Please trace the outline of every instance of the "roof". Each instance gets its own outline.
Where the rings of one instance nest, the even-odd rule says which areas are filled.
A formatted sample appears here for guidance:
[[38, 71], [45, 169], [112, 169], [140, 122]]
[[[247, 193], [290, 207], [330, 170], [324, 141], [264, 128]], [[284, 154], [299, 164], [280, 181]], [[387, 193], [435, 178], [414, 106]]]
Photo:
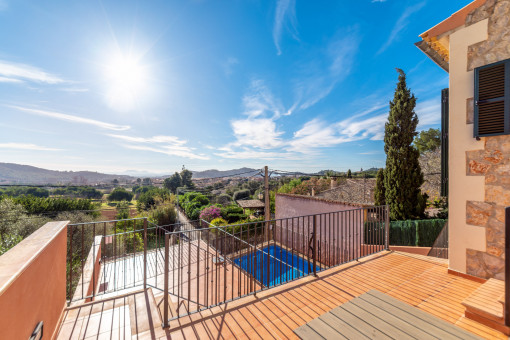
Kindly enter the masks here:
[[315, 196], [311, 196], [294, 194], [281, 193], [277, 193], [276, 196], [283, 196], [293, 198], [302, 199], [306, 199], [324, 202], [326, 203], [346, 205], [356, 207], [366, 207], [373, 206], [370, 204], [356, 203], [340, 201]]
[[265, 207], [264, 202], [263, 202], [259, 200], [239, 200], [237, 201], [236, 201], [239, 206], [243, 208], [263, 208]]
[[449, 71], [448, 62], [449, 64], [449, 35], [459, 28], [464, 26], [467, 16], [475, 9], [485, 4], [486, 0], [475, 0], [469, 4], [453, 14], [449, 17], [421, 34], [422, 41], [417, 42], [415, 45], [447, 72]]

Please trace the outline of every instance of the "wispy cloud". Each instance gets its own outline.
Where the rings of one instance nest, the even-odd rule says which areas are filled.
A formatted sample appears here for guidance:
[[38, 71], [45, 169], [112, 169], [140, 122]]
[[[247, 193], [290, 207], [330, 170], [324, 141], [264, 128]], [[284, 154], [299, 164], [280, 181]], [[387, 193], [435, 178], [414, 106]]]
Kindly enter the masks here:
[[426, 126], [435, 125], [440, 123], [441, 117], [441, 101], [439, 97], [431, 99], [424, 101], [418, 101], [416, 107], [415, 111], [417, 114], [419, 119], [419, 123], [417, 128], [418, 130], [422, 129]]
[[10, 149], [21, 150], [42, 151], [62, 151], [62, 149], [46, 147], [28, 143], [0, 143], [0, 149]]
[[0, 77], [0, 83], [23, 83], [23, 81], [19, 79], [13, 78], [4, 77]]
[[87, 92], [90, 90], [87, 88], [69, 87], [67, 88], [62, 88], [61, 91], [73, 93], [82, 93]]
[[223, 70], [226, 76], [230, 76], [234, 71], [234, 67], [239, 64], [239, 60], [237, 58], [233, 57], [230, 57], [222, 64]]
[[380, 3], [388, 1], [386, 0], [373, 0], [370, 2], [375, 3]]
[[81, 124], [90, 125], [109, 130], [122, 131], [130, 129], [130, 126], [113, 124], [105, 122], [73, 115], [50, 111], [30, 108], [12, 105], [8, 105], [6, 106], [20, 111], [35, 115], [47, 117], [68, 122]]
[[172, 156], [176, 156], [191, 159], [208, 160], [209, 158], [207, 155], [194, 153], [194, 148], [186, 146], [187, 142], [188, 141], [182, 140], [175, 136], [159, 136], [147, 137], [149, 138], [114, 134], [107, 134], [107, 136], [121, 140], [128, 143], [123, 143], [122, 146], [129, 149], [135, 150], [156, 152]]
[[425, 1], [418, 3], [413, 5], [406, 8], [402, 14], [396, 22], [387, 40], [381, 47], [376, 54], [379, 54], [383, 52], [392, 44], [394, 40], [398, 38], [399, 33], [400, 33], [407, 27], [409, 23], [409, 19], [411, 15], [423, 8], [426, 3]]
[[11, 79], [23, 80], [28, 81], [41, 83], [54, 84], [64, 83], [65, 81], [61, 78], [57, 76], [30, 65], [16, 63], [0, 60], [0, 76]]
[[274, 22], [273, 29], [273, 39], [277, 50], [277, 54], [281, 55], [281, 42], [284, 26], [288, 29], [294, 39], [299, 40], [298, 38], [296, 25], [295, 0], [278, 0], [276, 6]]
[[[356, 28], [352, 28], [346, 31], [339, 32], [331, 41], [321, 57], [322, 58], [316, 58], [312, 61], [301, 65], [303, 72], [299, 79], [295, 81], [295, 90], [300, 109], [306, 109], [314, 105], [331, 93], [335, 86], [349, 75], [352, 69], [359, 48], [359, 44], [361, 39]], [[325, 64], [317, 64], [316, 60], [325, 60]]]

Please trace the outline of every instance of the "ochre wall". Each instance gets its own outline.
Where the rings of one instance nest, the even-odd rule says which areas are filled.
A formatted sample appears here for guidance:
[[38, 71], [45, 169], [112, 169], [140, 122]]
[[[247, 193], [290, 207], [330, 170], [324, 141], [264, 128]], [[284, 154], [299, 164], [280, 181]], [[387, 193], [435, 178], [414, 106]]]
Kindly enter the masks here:
[[67, 238], [67, 222], [52, 222], [46, 224], [16, 246], [0, 257], [0, 339], [28, 339], [39, 322], [43, 320], [43, 339], [51, 339], [59, 324], [66, 302], [66, 260]]

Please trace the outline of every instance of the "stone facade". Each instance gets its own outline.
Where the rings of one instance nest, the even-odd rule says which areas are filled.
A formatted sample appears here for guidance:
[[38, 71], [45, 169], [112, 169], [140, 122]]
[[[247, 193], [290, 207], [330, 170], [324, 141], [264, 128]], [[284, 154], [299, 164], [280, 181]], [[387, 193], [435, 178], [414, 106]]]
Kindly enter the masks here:
[[[486, 231], [486, 251], [467, 249], [467, 273], [478, 277], [504, 279], [504, 208], [510, 205], [510, 135], [483, 138], [485, 146], [483, 150], [466, 151], [466, 172], [468, 176], [485, 176], [485, 195], [484, 202], [466, 201], [466, 224], [484, 227]], [[488, 19], [488, 39], [468, 47], [467, 64], [468, 72], [474, 68], [510, 58], [510, 0], [487, 0], [485, 4], [474, 10], [467, 16], [465, 24], [469, 26], [481, 20]], [[470, 97], [467, 102], [466, 115], [468, 124], [473, 124], [473, 101]]]

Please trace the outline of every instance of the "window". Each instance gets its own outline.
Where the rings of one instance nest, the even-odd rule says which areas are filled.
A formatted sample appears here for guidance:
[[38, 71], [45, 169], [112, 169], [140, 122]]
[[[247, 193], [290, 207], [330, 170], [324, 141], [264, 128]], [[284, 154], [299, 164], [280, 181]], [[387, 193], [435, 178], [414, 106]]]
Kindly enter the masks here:
[[475, 102], [474, 115], [474, 136], [477, 137], [510, 134], [510, 59], [474, 69], [475, 83], [475, 91], [474, 98]]

